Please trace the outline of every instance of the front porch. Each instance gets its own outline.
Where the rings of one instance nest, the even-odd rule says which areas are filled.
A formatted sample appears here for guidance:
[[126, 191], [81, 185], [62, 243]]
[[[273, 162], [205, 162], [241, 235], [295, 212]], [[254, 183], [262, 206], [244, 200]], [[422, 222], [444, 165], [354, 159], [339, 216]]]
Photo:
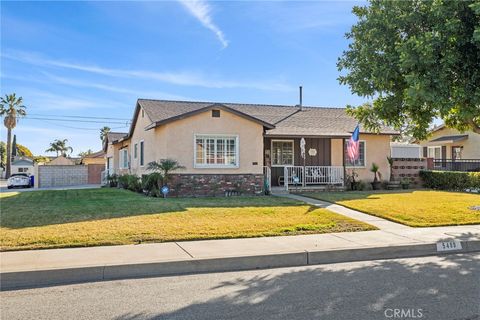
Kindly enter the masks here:
[[272, 191], [280, 192], [282, 189], [286, 191], [296, 189], [305, 191], [310, 190], [326, 190], [343, 188], [345, 179], [344, 152], [344, 137], [306, 137], [304, 146], [305, 154], [302, 158], [301, 149], [301, 137], [292, 137], [284, 136], [282, 137], [266, 137], [264, 141], [264, 162], [265, 166], [264, 173], [266, 184]]

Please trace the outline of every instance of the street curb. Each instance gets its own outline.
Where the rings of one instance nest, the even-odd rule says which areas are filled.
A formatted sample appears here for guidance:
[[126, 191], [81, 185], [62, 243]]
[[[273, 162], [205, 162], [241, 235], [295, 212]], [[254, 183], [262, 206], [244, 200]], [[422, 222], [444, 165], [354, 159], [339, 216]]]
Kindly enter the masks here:
[[79, 283], [126, 279], [205, 273], [236, 271], [313, 265], [386, 259], [403, 258], [475, 252], [480, 252], [480, 240], [461, 241], [462, 249], [443, 252], [437, 252], [436, 243], [426, 243], [411, 245], [376, 247], [369, 247], [350, 249], [314, 251], [303, 251], [254, 256], [229, 257], [157, 262], [121, 265], [107, 265], [73, 268], [11, 272], [0, 273], [0, 291]]

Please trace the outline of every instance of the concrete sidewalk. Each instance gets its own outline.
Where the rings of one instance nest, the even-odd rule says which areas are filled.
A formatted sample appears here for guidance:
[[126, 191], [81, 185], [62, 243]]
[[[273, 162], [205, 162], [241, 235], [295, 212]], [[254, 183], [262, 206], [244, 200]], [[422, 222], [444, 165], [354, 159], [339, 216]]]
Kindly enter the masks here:
[[358, 232], [238, 239], [194, 241], [133, 245], [6, 252], [0, 253], [1, 286], [3, 290], [90, 281], [97, 281], [128, 278], [207, 272], [216, 272], [305, 265], [432, 255], [438, 254], [436, 242], [456, 239], [461, 241], [462, 248], [450, 252], [455, 253], [480, 251], [480, 225], [428, 228], [405, 228]]

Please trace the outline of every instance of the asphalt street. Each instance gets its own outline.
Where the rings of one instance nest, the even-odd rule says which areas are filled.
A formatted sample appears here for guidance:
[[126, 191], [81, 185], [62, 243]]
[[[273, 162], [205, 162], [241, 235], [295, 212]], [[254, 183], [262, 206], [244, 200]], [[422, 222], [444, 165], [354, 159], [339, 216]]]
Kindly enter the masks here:
[[34, 289], [0, 292], [1, 319], [174, 319], [376, 319], [432, 319], [436, 320], [469, 319], [480, 319], [480, 253], [431, 257], [334, 264], [329, 265], [181, 276], [91, 283]]

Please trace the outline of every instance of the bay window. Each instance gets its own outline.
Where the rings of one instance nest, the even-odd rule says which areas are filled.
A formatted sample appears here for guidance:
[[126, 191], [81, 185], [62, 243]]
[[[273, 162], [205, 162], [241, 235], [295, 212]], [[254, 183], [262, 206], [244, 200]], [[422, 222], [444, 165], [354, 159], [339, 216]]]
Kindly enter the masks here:
[[195, 167], [238, 167], [238, 137], [229, 135], [224, 136], [218, 135], [213, 136], [211, 135], [195, 135], [195, 146], [194, 161]]

